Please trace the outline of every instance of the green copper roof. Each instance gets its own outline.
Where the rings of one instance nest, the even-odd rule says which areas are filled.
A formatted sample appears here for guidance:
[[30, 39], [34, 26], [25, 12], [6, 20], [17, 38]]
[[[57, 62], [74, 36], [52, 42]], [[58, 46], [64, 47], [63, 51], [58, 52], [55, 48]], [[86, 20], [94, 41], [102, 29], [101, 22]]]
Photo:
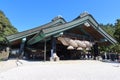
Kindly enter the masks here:
[[88, 23], [92, 27], [107, 40], [111, 43], [113, 44], [117, 43], [117, 41], [109, 35], [103, 30], [102, 29], [97, 22], [92, 16], [93, 15], [87, 14], [82, 14], [82, 17], [81, 15], [76, 18], [72, 21], [70, 22], [66, 22], [63, 18], [59, 17], [60, 18], [55, 18], [52, 20], [53, 21], [49, 23], [33, 29], [29, 30], [13, 35], [7, 37], [7, 39], [11, 42], [16, 40], [19, 39], [29, 36], [34, 34], [35, 36], [28, 40], [27, 44], [30, 45], [34, 44], [46, 38], [57, 35], [60, 33], [65, 31], [76, 27], [83, 24]]
[[[93, 28], [97, 30], [100, 34], [104, 36], [108, 41], [112, 43], [113, 44], [118, 42], [114, 39], [103, 30], [100, 28], [98, 24], [95, 20], [91, 15], [86, 15], [88, 16], [85, 16], [81, 18], [79, 18], [70, 22], [57, 26], [53, 27], [45, 28], [47, 29], [42, 29], [42, 32], [44, 33], [41, 33], [45, 35], [44, 38], [41, 39], [43, 39], [47, 37], [49, 37], [56, 34], [63, 32], [70, 29], [82, 24], [86, 22], [90, 24], [90, 26], [91, 24]], [[34, 43], [32, 39], [34, 38], [30, 39], [32, 40], [29, 40], [28, 44], [32, 44], [31, 45], [37, 42], [36, 40]], [[39, 38], [38, 42], [40, 40]]]
[[46, 24], [32, 29], [21, 32], [17, 33], [18, 34], [11, 35], [6, 37], [9, 42], [11, 42], [22, 38], [36, 34], [38, 34], [43, 28], [47, 28], [52, 26], [64, 24], [66, 22], [63, 18], [59, 18], [53, 21], [52, 19], [52, 22], [50, 22]]

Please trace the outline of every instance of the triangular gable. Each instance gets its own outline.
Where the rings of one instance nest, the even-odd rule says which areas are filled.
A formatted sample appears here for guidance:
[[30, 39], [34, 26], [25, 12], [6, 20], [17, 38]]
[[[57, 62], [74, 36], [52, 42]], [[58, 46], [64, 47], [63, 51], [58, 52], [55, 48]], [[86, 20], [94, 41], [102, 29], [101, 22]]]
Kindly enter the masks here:
[[52, 22], [46, 24], [32, 29], [21, 32], [20, 32], [16, 34], [11, 35], [6, 37], [9, 42], [12, 42], [19, 39], [25, 38], [25, 37], [33, 35], [39, 33], [42, 29], [47, 28], [53, 26], [61, 25], [62, 24], [66, 23], [66, 21], [61, 17], [58, 16], [56, 17], [52, 20]]
[[47, 29], [42, 29], [41, 32], [42, 33], [40, 33], [33, 38], [28, 41], [28, 45], [29, 43], [31, 45], [36, 43], [40, 41], [41, 40], [42, 40], [47, 37], [53, 36], [60, 33], [70, 29], [75, 28], [75, 27], [80, 25], [83, 24], [87, 23], [91, 25], [91, 27], [92, 27], [103, 36], [104, 36], [105, 39], [109, 41], [109, 42], [113, 44], [117, 43], [118, 42], [114, 39], [103, 30], [101, 30], [103, 29], [99, 27], [99, 25], [93, 17], [89, 14], [88, 14], [86, 15], [85, 15], [72, 21], [58, 26], [46, 28]]

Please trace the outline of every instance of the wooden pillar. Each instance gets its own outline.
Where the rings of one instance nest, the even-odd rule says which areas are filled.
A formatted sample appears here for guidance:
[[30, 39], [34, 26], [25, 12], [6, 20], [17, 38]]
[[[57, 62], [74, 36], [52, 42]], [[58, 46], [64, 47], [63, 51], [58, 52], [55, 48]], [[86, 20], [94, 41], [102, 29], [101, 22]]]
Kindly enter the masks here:
[[94, 59], [95, 61], [98, 55], [99, 57], [99, 54], [98, 43], [97, 42], [93, 45], [94, 51]]
[[51, 39], [51, 44], [52, 42], [51, 47], [51, 55], [50, 60], [53, 61], [58, 61], [59, 59], [59, 58], [56, 53], [56, 38], [52, 36]]
[[44, 42], [44, 61], [46, 61], [46, 39]]
[[54, 37], [52, 37], [52, 50], [51, 48], [52, 52], [52, 55], [51, 55], [53, 58], [53, 54], [57, 53], [56, 52], [56, 38]]
[[56, 42], [54, 41], [56, 41], [54, 37], [52, 35], [51, 40], [51, 57], [53, 57], [53, 54], [57, 52], [55, 52], [56, 46]]
[[24, 54], [24, 50], [26, 39], [27, 38], [23, 38], [22, 41], [21, 45], [20, 43], [20, 48], [18, 53], [16, 54], [19, 56], [16, 56], [22, 58]]

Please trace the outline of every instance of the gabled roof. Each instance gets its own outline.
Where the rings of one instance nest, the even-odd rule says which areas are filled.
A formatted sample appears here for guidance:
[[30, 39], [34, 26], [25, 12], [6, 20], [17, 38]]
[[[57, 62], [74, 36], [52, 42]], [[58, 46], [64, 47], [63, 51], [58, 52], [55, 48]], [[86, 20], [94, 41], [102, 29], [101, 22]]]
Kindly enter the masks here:
[[81, 25], [82, 24], [88, 23], [88, 24], [92, 26], [89, 26], [93, 28], [101, 35], [108, 41], [113, 44], [117, 43], [118, 42], [114, 39], [103, 30], [102, 29], [97, 22], [92, 16], [93, 15], [88, 14], [84, 14], [84, 15], [78, 17], [72, 21], [58, 26], [56, 27], [57, 26], [46, 28], [41, 30], [41, 32], [34, 37], [28, 41], [29, 42], [27, 43], [31, 45], [36, 43], [40, 41], [41, 40], [42, 40], [47, 37], [58, 34], [65, 31], [76, 27], [77, 26]]
[[[38, 27], [36, 28], [35, 28], [25, 31], [9, 36], [7, 36], [7, 38], [9, 41], [10, 42], [26, 37], [33, 35], [35, 36], [31, 38], [30, 38], [27, 43], [29, 45], [35, 44], [36, 43], [40, 41], [45, 39], [46, 38], [60, 34], [60, 33], [65, 31], [68, 30], [75, 28], [78, 26], [83, 25], [84, 23], [84, 25], [89, 27], [89, 29], [94, 29], [95, 32], [101, 36], [112, 44], [118, 43], [117, 42], [117, 41], [109, 35], [101, 28], [97, 22], [93, 17], [93, 16], [87, 13], [83, 13], [85, 14], [82, 14], [73, 20], [69, 22], [67, 22], [61, 17], [60, 16], [53, 19], [52, 22], [46, 24]], [[91, 31], [92, 35], [95, 35], [97, 34], [93, 34]], [[89, 31], [88, 29], [87, 31]]]
[[25, 38], [25, 37], [33, 35], [39, 33], [41, 30], [46, 28], [55, 26], [60, 25], [66, 23], [66, 22], [62, 17], [58, 16], [53, 19], [52, 20], [52, 21], [48, 23], [38, 27], [28, 30], [21, 32], [20, 32], [16, 34], [11, 35], [6, 37], [9, 42], [10, 42], [20, 39]]

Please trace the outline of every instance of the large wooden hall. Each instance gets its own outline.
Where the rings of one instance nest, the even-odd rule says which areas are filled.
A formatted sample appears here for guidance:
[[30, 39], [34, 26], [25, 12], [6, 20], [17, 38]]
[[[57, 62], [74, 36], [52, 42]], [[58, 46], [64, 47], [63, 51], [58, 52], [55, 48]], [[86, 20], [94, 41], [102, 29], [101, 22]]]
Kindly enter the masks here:
[[17, 33], [6, 37], [9, 43], [9, 44], [11, 51], [10, 55], [15, 54], [19, 54], [23, 57], [26, 57], [27, 59], [31, 59], [48, 60], [54, 61], [61, 60], [79, 59], [83, 59], [83, 54], [89, 54], [95, 57], [98, 56], [99, 50], [99, 46], [109, 46], [109, 45], [117, 43], [117, 41], [108, 34], [99, 26], [98, 22], [94, 19], [92, 15], [85, 12], [85, 13], [80, 14], [80, 15], [68, 23], [63, 17], [59, 16], [56, 17], [51, 20], [51, 22], [45, 24], [34, 28], [32, 29]]

